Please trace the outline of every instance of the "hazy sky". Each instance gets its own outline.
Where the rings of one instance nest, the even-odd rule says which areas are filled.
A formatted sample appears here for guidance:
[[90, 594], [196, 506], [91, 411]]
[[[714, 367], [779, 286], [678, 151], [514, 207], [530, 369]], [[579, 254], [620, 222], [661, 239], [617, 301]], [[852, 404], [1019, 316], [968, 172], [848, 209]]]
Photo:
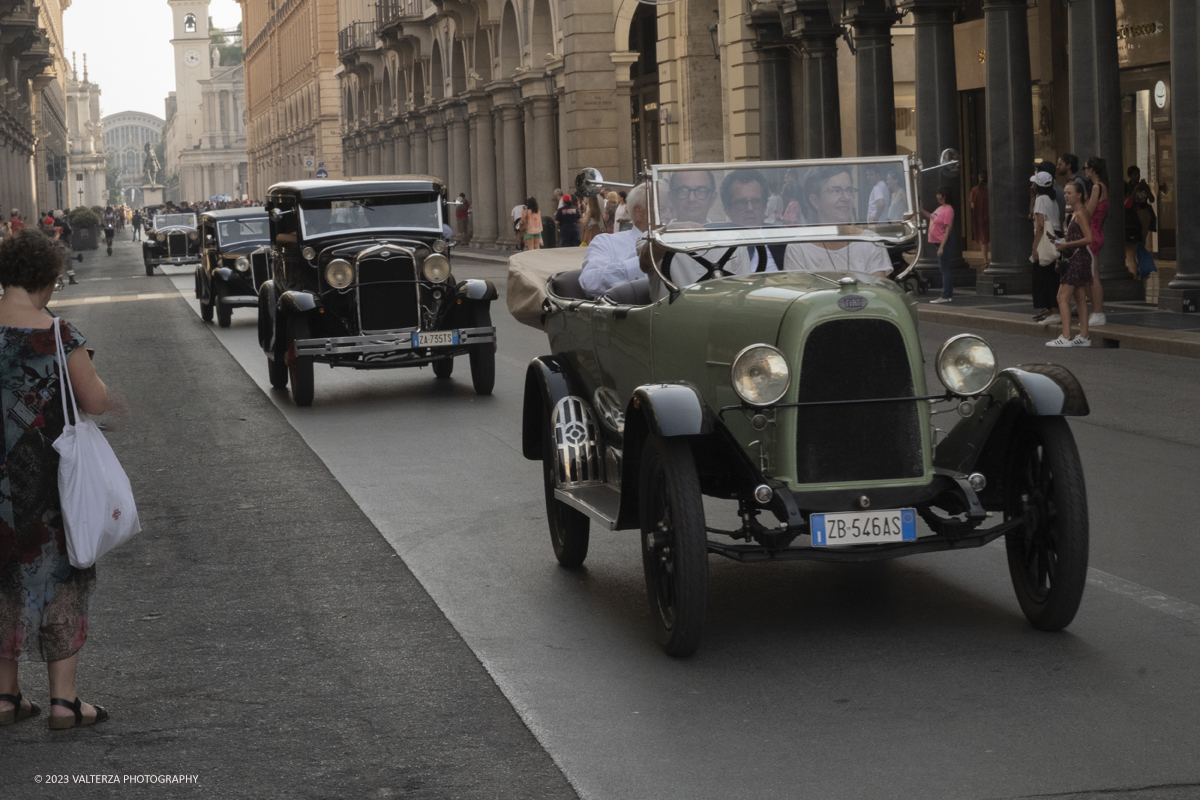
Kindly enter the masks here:
[[[100, 85], [102, 116], [126, 110], [137, 110], [164, 117], [164, 99], [175, 87], [173, 46], [169, 43], [173, 33], [171, 10], [166, 0], [75, 0], [64, 14], [64, 44], [69, 60], [75, 52], [81, 78], [83, 67], [83, 54], [87, 53], [89, 79]], [[233, 0], [212, 0], [209, 13], [218, 28], [235, 28], [241, 21], [240, 6]]]

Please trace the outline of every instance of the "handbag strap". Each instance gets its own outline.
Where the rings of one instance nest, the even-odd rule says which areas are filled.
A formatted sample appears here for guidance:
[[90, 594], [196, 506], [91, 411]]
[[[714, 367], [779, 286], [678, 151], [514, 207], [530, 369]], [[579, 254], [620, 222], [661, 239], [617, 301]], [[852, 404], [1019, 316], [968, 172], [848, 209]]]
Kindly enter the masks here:
[[[60, 391], [64, 417], [64, 424], [77, 424], [79, 419], [79, 413], [69, 376], [64, 345], [61, 336], [61, 318], [54, 317], [53, 324], [56, 348], [56, 356], [58, 360], [62, 376]], [[67, 395], [71, 397], [71, 407], [74, 412], [74, 423], [72, 423], [67, 411]]]

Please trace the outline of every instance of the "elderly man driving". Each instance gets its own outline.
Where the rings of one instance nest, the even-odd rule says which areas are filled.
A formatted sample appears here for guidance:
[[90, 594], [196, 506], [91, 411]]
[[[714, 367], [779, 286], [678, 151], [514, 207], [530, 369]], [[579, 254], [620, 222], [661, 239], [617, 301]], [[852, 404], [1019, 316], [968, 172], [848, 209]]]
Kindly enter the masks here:
[[[787, 246], [783, 270], [788, 271], [825, 272], [857, 272], [885, 276], [891, 273], [892, 265], [886, 249], [869, 242], [849, 242], [829, 241], [812, 243], [795, 243]], [[849, 169], [844, 166], [832, 165], [811, 170], [804, 185], [804, 194], [812, 211], [805, 216], [821, 225], [840, 226], [855, 226], [861, 224], [857, 219], [858, 188], [854, 187]]]
[[626, 231], [596, 235], [588, 246], [579, 280], [580, 285], [589, 298], [596, 298], [615, 286], [642, 278], [637, 249], [637, 240], [648, 228], [649, 224], [647, 184], [641, 183], [631, 190], [627, 197], [627, 205], [634, 226]]

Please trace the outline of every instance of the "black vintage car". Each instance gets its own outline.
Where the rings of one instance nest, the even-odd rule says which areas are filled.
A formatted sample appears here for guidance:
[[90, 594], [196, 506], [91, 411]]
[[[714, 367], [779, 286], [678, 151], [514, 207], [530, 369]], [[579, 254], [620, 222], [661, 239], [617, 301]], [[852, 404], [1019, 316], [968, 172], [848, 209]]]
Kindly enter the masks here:
[[203, 321], [210, 322], [215, 314], [220, 327], [230, 327], [234, 307], [257, 307], [259, 286], [267, 279], [266, 259], [259, 258], [256, 265], [252, 265], [252, 253], [270, 245], [267, 213], [261, 206], [204, 212], [200, 219], [201, 261], [195, 272], [195, 296], [199, 300]]
[[143, 245], [143, 257], [147, 276], [153, 275], [155, 266], [162, 264], [179, 264], [196, 263], [200, 261], [200, 243], [195, 214], [190, 211], [175, 211], [168, 213], [161, 209], [154, 214]]
[[269, 188], [266, 206], [270, 222], [271, 247], [252, 256], [269, 260], [269, 279], [261, 284], [258, 295], [259, 341], [267, 356], [271, 385], [281, 389], [289, 384], [297, 406], [311, 405], [314, 394], [314, 363], [368, 369], [432, 365], [436, 378], [449, 379], [456, 356], [468, 355], [474, 389], [478, 394], [491, 394], [495, 373], [495, 332], [488, 307], [497, 294], [490, 281], [454, 279], [443, 229], [446, 212], [446, 189], [440, 180], [426, 175], [338, 180], [313, 180], [278, 184]]

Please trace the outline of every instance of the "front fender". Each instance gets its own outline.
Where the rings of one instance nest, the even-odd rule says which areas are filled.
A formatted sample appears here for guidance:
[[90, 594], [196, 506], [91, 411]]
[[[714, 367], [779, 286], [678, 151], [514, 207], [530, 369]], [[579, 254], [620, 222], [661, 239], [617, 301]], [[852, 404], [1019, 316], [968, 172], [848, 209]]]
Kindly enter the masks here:
[[226, 267], [219, 267], [213, 271], [214, 276], [226, 281], [230, 280], [233, 274], [233, 269]]
[[711, 433], [713, 429], [712, 417], [697, 388], [689, 382], [663, 384], [648, 384], [637, 388], [626, 412], [627, 420], [638, 410], [644, 415], [650, 432], [662, 437], [684, 436]]
[[934, 466], [964, 473], [974, 470], [993, 450], [998, 453], [1005, 449], [1004, 441], [1015, 418], [1023, 414], [1031, 416], [1087, 416], [1090, 412], [1084, 391], [1077, 378], [1065, 367], [1052, 364], [1034, 364], [1008, 368], [1002, 371], [986, 392], [974, 401], [971, 414], [959, 422], [936, 447], [934, 454]]
[[277, 304], [277, 309], [285, 315], [292, 313], [305, 313], [313, 311], [318, 308], [320, 304], [318, 298], [311, 293], [300, 291], [286, 291], [280, 295]]
[[268, 279], [259, 287], [258, 320], [258, 338], [260, 346], [264, 351], [270, 353], [274, 349], [276, 338], [276, 317], [277, 301], [274, 281]]
[[528, 460], [542, 461], [542, 428], [548, 424], [550, 411], [562, 399], [573, 394], [582, 396], [582, 392], [577, 389], [580, 385], [570, 366], [563, 360], [555, 356], [543, 356], [532, 359], [527, 369], [524, 393], [522, 435], [522, 453]]
[[475, 301], [490, 301], [494, 300], [499, 296], [493, 283], [489, 280], [468, 279], [461, 282], [458, 287], [459, 296], [468, 298]]

